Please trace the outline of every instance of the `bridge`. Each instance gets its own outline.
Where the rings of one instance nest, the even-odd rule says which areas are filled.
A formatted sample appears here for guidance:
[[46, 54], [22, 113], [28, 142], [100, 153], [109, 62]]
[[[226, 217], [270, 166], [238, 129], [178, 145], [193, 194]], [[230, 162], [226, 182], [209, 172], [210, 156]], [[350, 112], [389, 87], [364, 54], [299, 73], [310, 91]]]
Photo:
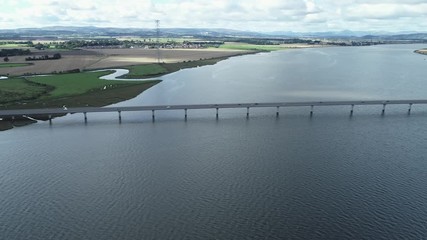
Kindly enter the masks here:
[[179, 110], [183, 110], [185, 120], [187, 120], [187, 114], [188, 110], [205, 109], [216, 109], [216, 118], [219, 118], [219, 109], [237, 109], [239, 108], [246, 109], [246, 117], [249, 117], [251, 107], [252, 108], [276, 108], [276, 116], [279, 116], [279, 112], [280, 108], [291, 107], [311, 107], [310, 112], [310, 116], [312, 116], [314, 112], [314, 107], [323, 106], [350, 106], [350, 115], [353, 115], [355, 105], [377, 105], [382, 106], [381, 114], [384, 114], [387, 105], [408, 105], [408, 109], [407, 113], [410, 114], [413, 104], [427, 104], [427, 100], [370, 100], [368, 101], [334, 101], [302, 102], [282, 102], [260, 103], [241, 103], [219, 104], [205, 104], [183, 105], [165, 105], [143, 106], [115, 107], [92, 107], [64, 108], [27, 109], [11, 110], [0, 110], [0, 117], [10, 117], [13, 119], [16, 117], [28, 117], [40, 115], [48, 117], [50, 123], [52, 123], [52, 118], [56, 115], [61, 115], [79, 113], [83, 113], [85, 122], [87, 122], [87, 113], [106, 112], [117, 112], [120, 123], [122, 119], [121, 113], [129, 111], [151, 111], [153, 122], [155, 119], [155, 111]]

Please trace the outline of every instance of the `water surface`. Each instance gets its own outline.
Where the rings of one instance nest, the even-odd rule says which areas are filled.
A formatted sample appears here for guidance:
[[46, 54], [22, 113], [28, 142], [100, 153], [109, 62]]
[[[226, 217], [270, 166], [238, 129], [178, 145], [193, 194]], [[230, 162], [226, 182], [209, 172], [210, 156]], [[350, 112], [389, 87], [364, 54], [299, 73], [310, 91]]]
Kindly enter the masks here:
[[[390, 106], [382, 117], [380, 106], [356, 107], [354, 117], [349, 117], [349, 106], [317, 108], [311, 119], [308, 108], [282, 108], [280, 118], [275, 118], [275, 109], [254, 109], [249, 119], [245, 119], [245, 110], [224, 110], [217, 121], [212, 110], [189, 111], [189, 121], [184, 121], [182, 111], [159, 112], [155, 123], [151, 123], [151, 113], [123, 113], [123, 122], [119, 125], [116, 113], [88, 114], [89, 122], [85, 126], [82, 115], [76, 114], [54, 120], [52, 126], [45, 122], [0, 133], [0, 239], [423, 239], [427, 234], [427, 171], [426, 128], [427, 108], [415, 105], [410, 116], [406, 114], [407, 106]], [[185, 70], [165, 76], [164, 81], [136, 98], [116, 105], [132, 105], [286, 101], [380, 99], [425, 99], [427, 90], [425, 59], [411, 52], [423, 46], [396, 45], [353, 48], [334, 48], [295, 50], [236, 57], [211, 66]]]

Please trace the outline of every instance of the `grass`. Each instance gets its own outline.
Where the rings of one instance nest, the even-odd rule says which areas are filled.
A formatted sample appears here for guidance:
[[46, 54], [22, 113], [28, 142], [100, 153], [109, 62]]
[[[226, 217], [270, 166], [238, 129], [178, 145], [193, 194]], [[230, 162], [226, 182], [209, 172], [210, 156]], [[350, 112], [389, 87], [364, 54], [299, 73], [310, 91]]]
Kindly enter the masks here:
[[140, 82], [130, 81], [113, 81], [98, 79], [110, 71], [104, 71], [102, 72], [89, 72], [66, 74], [62, 74], [47, 76], [40, 76], [27, 78], [31, 81], [40, 84], [51, 86], [55, 89], [47, 95], [43, 97], [48, 98], [53, 98], [69, 96], [81, 94], [85, 93], [89, 91], [100, 91], [109, 89], [114, 88], [121, 85], [132, 85], [141, 84]]
[[156, 80], [150, 81], [111, 81], [98, 78], [110, 72], [108, 70], [103, 72], [89, 72], [66, 74], [60, 74], [48, 76], [42, 76], [22, 78], [13, 78], [0, 81], [0, 109], [44, 108], [45, 107], [59, 107], [66, 105], [71, 107], [90, 106], [104, 106], [134, 97], [146, 89], [156, 84], [161, 81]]
[[242, 50], [261, 51], [273, 51], [282, 50], [286, 48], [279, 45], [257, 45], [253, 44], [237, 43], [226, 43], [222, 45], [221, 44], [220, 48], [227, 49]]
[[[110, 72], [108, 71], [100, 72], [88, 72], [64, 74], [58, 74], [47, 76], [40, 76], [21, 78], [12, 78], [0, 81], [0, 109], [58, 107], [65, 105], [70, 107], [85, 106], [104, 106], [121, 101], [126, 100], [139, 94], [146, 89], [160, 82], [159, 80], [145, 81], [127, 81], [119, 80], [115, 81], [98, 79], [100, 77]], [[212, 65], [226, 58], [216, 58], [196, 61], [187, 61], [178, 63], [137, 65], [128, 67], [130, 72], [125, 78], [150, 78], [178, 71], [182, 69], [208, 65]]]
[[138, 65], [127, 67], [127, 69], [131, 72], [125, 77], [128, 78], [146, 78], [152, 76], [159, 76], [159, 75], [168, 73], [168, 70], [160, 64], [147, 64], [143, 65]]
[[[118, 81], [102, 80], [98, 78], [109, 72], [107, 70], [102, 72], [90, 72], [63, 74], [59, 74], [48, 76], [26, 77], [28, 78], [19, 77], [11, 78], [0, 81], [0, 110], [13, 109], [52, 108], [62, 107], [64, 104], [68, 107], [81, 107], [85, 106], [100, 107], [130, 99], [140, 94], [144, 91], [160, 82], [160, 80], [140, 81]], [[130, 73], [125, 77], [130, 78], [145, 78], [163, 75], [177, 71], [182, 69], [214, 64], [228, 57], [223, 58], [203, 59], [196, 61], [187, 61], [178, 63], [137, 65], [128, 67]], [[7, 118], [0, 120], [0, 130], [6, 130], [14, 127], [33, 123], [34, 121], [25, 117], [16, 116], [14, 120]], [[46, 120], [48, 116], [30, 116], [36, 119]]]
[[[89, 91], [81, 94], [73, 95], [66, 95], [53, 98], [54, 97], [44, 98], [39, 98], [35, 100], [29, 101], [24, 104], [11, 106], [7, 109], [15, 109], [47, 108], [56, 108], [64, 106], [71, 107], [84, 107], [88, 106], [93, 107], [100, 107], [109, 105], [136, 97], [144, 91], [160, 82], [159, 80], [155, 80], [151, 81], [143, 81], [139, 82], [135, 81], [131, 84], [123, 84], [104, 90]], [[44, 119], [44, 116], [34, 116], [35, 119]]]
[[[47, 76], [40, 76], [21, 78], [13, 78], [0, 81], [0, 109], [58, 107], [65, 105], [70, 107], [87, 106], [104, 106], [131, 98], [139, 94], [146, 89], [160, 82], [159, 80], [145, 81], [127, 81], [119, 80], [115, 81], [98, 79], [100, 77], [110, 72], [108, 71], [100, 72], [88, 72], [64, 74], [58, 74]], [[136, 65], [127, 68], [131, 71], [125, 78], [148, 78], [178, 71], [182, 69], [206, 65], [211, 65], [226, 58], [215, 58], [196, 61], [189, 61], [177, 63]]]
[[18, 101], [29, 100], [35, 99], [39, 97], [53, 89], [53, 88], [47, 86], [34, 83], [30, 82], [23, 78], [13, 78], [9, 79], [0, 81], [0, 104], [5, 104]]
[[[12, 78], [0, 81], [0, 110], [12, 109], [55, 108], [61, 107], [65, 105], [68, 107], [82, 107], [86, 106], [97, 107], [101, 107], [133, 98], [140, 94], [144, 91], [160, 82], [160, 80], [140, 81], [124, 81], [120, 80], [116, 81], [104, 80], [98, 79], [110, 71], [104, 71], [102, 72], [88, 72], [64, 74], [59, 74], [47, 76]], [[155, 75], [161, 75], [177, 71], [181, 69], [214, 64], [226, 58], [217, 58], [195, 61], [189, 61], [177, 63], [136, 65], [128, 67], [130, 71], [126, 78], [136, 77], [141, 78], [153, 77]], [[16, 126], [30, 124], [34, 121], [25, 117], [21, 117], [17, 116], [14, 120], [7, 118], [0, 120], [0, 130], [5, 130], [10, 129]], [[46, 120], [48, 116], [30, 116], [34, 119]]]
[[30, 63], [0, 63], [0, 68], [16, 67], [21, 67], [31, 65]]
[[[65, 105], [69, 107], [81, 107], [85, 106], [100, 107], [126, 100], [135, 97], [147, 89], [160, 82], [159, 80], [135, 82], [126, 82], [115, 86], [115, 87], [100, 91], [96, 91], [90, 90], [84, 93], [70, 96], [67, 95], [55, 97], [42, 97], [53, 87], [35, 84], [22, 78], [17, 79], [9, 79], [4, 81], [0, 81], [0, 100], [5, 101], [3, 87], [13, 93], [14, 98], [9, 98], [10, 102], [7, 104], [0, 103], [0, 110], [11, 109], [51, 108], [57, 108]], [[0, 131], [11, 129], [15, 127], [27, 125], [36, 122], [26, 117], [16, 115], [14, 120], [10, 117], [3, 118], [0, 122]], [[30, 117], [32, 118], [42, 120], [47, 120], [48, 116], [39, 115], [35, 115]], [[24, 96], [28, 95], [27, 101]]]

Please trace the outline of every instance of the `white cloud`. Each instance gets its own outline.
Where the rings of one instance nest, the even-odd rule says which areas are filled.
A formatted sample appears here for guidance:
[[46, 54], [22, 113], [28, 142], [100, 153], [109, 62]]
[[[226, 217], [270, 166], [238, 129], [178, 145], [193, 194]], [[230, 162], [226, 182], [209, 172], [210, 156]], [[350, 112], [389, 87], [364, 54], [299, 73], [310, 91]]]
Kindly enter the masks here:
[[357, 5], [353, 7], [349, 7], [347, 10], [347, 18], [353, 18], [358, 19], [362, 18], [373, 19], [395, 19], [404, 17], [423, 16], [427, 16], [427, 4], [425, 3], [409, 5], [410, 4], [382, 3], [380, 4], [363, 4]]
[[384, 30], [395, 31], [406, 30], [425, 31], [427, 24], [427, 3], [423, 0], [269, 0], [160, 0], [113, 0], [107, 1], [97, 0], [0, 0], [0, 28], [35, 27], [64, 25], [73, 26], [83, 26], [92, 25], [104, 27], [154, 27], [153, 19], [161, 19], [161, 27], [206, 27], [229, 28], [244, 30], [265, 31], [325, 31], [349, 29], [354, 30]]

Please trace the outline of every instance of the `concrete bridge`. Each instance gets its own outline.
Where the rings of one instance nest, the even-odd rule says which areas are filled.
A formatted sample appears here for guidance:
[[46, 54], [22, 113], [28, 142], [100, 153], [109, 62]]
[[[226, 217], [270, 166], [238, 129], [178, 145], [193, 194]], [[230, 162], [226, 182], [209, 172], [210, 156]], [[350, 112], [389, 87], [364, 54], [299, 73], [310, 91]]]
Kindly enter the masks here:
[[219, 104], [205, 104], [183, 105], [165, 105], [143, 106], [117, 107], [90, 107], [68, 108], [25, 109], [15, 110], [0, 110], [0, 117], [12, 117], [13, 120], [16, 117], [42, 115], [48, 117], [51, 124], [53, 115], [61, 115], [71, 113], [83, 113], [85, 122], [87, 122], [87, 113], [106, 112], [117, 112], [118, 114], [119, 122], [122, 119], [121, 112], [132, 111], [151, 111], [153, 122], [155, 119], [155, 111], [180, 110], [184, 110], [184, 118], [187, 119], [187, 114], [188, 110], [203, 109], [216, 109], [216, 118], [218, 118], [220, 109], [242, 108], [247, 110], [246, 116], [249, 117], [251, 107], [252, 108], [276, 108], [276, 116], [279, 116], [279, 112], [280, 108], [289, 107], [311, 107], [310, 112], [310, 116], [312, 116], [314, 112], [314, 107], [329, 106], [343, 106], [345, 105], [350, 107], [350, 115], [353, 115], [355, 105], [377, 105], [382, 106], [381, 114], [384, 114], [387, 105], [408, 105], [408, 109], [407, 113], [411, 114], [411, 109], [414, 104], [427, 104], [427, 100], [372, 100], [368, 101], [334, 101], [302, 102], [282, 102], [260, 103], [241, 103]]

